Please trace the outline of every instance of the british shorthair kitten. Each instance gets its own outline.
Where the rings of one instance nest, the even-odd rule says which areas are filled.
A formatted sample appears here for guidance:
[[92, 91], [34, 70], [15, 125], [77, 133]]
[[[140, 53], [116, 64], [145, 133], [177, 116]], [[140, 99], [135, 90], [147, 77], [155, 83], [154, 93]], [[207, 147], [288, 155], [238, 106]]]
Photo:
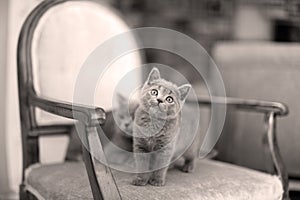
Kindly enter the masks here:
[[[136, 111], [133, 126], [133, 150], [136, 156], [135, 157], [136, 166], [139, 172], [146, 165], [150, 172], [138, 173], [132, 183], [132, 184], [140, 186], [148, 183], [155, 186], [161, 186], [165, 184], [165, 181], [167, 170], [175, 150], [176, 142], [181, 124], [181, 109], [192, 85], [186, 84], [179, 87], [172, 83], [161, 78], [159, 70], [157, 68], [153, 68], [140, 92], [139, 106]], [[153, 153], [150, 158], [150, 160], [140, 155], [152, 153]]]
[[[107, 155], [107, 159], [110, 163], [115, 164], [123, 164], [132, 161], [125, 152], [133, 152], [133, 145], [132, 130], [134, 115], [134, 113], [138, 106], [137, 102], [131, 101], [128, 104], [128, 99], [121, 95], [122, 94], [117, 94], [117, 107], [114, 111], [107, 114], [107, 119], [106, 124], [102, 127], [105, 133], [109, 140], [109, 142], [104, 145], [104, 151]], [[119, 150], [124, 150], [124, 152]]]
[[127, 99], [123, 96], [121, 94], [117, 94], [117, 108], [115, 112], [115, 123], [114, 128], [115, 128], [113, 137], [112, 138], [112, 142], [116, 144], [119, 147], [127, 151], [133, 152], [132, 151], [132, 130], [133, 124], [134, 114], [138, 106], [137, 102], [133, 102], [127, 103], [128, 99]]
[[[105, 124], [100, 126], [108, 140], [104, 140], [104, 138], [101, 138], [101, 141], [107, 141], [102, 143], [105, 152], [109, 155], [108, 160], [113, 163], [123, 163], [127, 158], [126, 156], [116, 152], [116, 147], [132, 153], [133, 149], [132, 128], [133, 125], [134, 113], [138, 105], [135, 101], [130, 101], [129, 106], [126, 98], [120, 94], [117, 94], [117, 107], [114, 111], [106, 112], [106, 120]], [[70, 140], [65, 159], [69, 161], [82, 161], [82, 149], [81, 142], [76, 129], [75, 126], [71, 129]], [[99, 134], [102, 130], [98, 130]]]

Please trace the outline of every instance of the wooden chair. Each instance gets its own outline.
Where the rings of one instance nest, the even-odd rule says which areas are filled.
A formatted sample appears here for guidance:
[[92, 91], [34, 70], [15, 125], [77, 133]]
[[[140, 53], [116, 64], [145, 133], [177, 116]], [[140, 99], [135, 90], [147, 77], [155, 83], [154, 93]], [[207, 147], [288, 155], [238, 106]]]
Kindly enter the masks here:
[[[234, 165], [212, 160], [202, 160], [198, 162], [195, 172], [190, 174], [183, 173], [175, 169], [169, 171], [167, 185], [163, 187], [155, 187], [151, 186], [137, 187], [129, 184], [133, 175], [112, 170], [109, 167], [96, 162], [89, 151], [84, 147], [82, 147], [84, 162], [67, 162], [52, 164], [41, 164], [39, 158], [39, 138], [48, 135], [56, 135], [69, 133], [74, 124], [59, 118], [52, 119], [54, 115], [72, 119], [75, 112], [81, 131], [85, 133], [83, 141], [89, 145], [90, 141], [98, 137], [96, 127], [97, 123], [104, 124], [106, 113], [100, 106], [96, 108], [89, 106], [75, 105], [71, 102], [67, 103], [68, 98], [64, 96], [71, 87], [63, 88], [63, 76], [76, 75], [76, 69], [61, 74], [53, 73], [56, 81], [47, 81], [47, 77], [51, 75], [46, 66], [42, 67], [41, 64], [47, 64], [53, 67], [65, 67], [80, 67], [82, 60], [72, 63], [67, 62], [57, 63], [55, 58], [69, 61], [75, 59], [71, 52], [57, 52], [53, 49], [38, 48], [36, 42], [56, 44], [60, 42], [50, 40], [57, 38], [70, 39], [59, 34], [49, 35], [42, 30], [48, 28], [40, 24], [49, 25], [59, 23], [63, 27], [73, 25], [78, 28], [82, 24], [83, 29], [72, 31], [72, 38], [82, 37], [82, 30], [87, 34], [85, 38], [92, 39], [91, 45], [80, 58], [85, 59], [89, 52], [100, 43], [93, 40], [97, 36], [89, 35], [88, 31], [95, 33], [95, 24], [90, 24], [96, 20], [104, 20], [100, 12], [107, 12], [113, 16], [120, 26], [126, 27], [117, 16], [108, 7], [93, 1], [65, 0], [47, 0], [38, 5], [30, 14], [24, 23], [20, 34], [18, 46], [18, 79], [23, 155], [23, 171], [22, 182], [20, 186], [20, 199], [167, 199], [247, 199], [251, 198], [258, 199], [268, 198], [273, 199], [288, 199], [288, 190], [287, 175], [279, 151], [275, 134], [277, 116], [285, 116], [288, 112], [286, 106], [281, 103], [227, 98], [226, 100], [218, 98], [213, 102], [208, 98], [201, 98], [200, 102], [190, 101], [188, 103], [196, 103], [208, 108], [212, 103], [225, 104], [235, 109], [260, 113], [265, 115], [268, 128], [266, 134], [269, 142], [269, 146], [277, 176], [272, 176], [268, 174]], [[37, 109], [53, 114], [49, 124], [41, 123], [38, 118], [42, 115], [37, 113]], [[36, 60], [34, 53], [40, 53], [44, 50], [52, 50], [51, 55], [43, 54], [41, 60]], [[52, 84], [58, 86], [45, 93], [44, 89]], [[71, 23], [66, 24], [62, 17], [71, 17]], [[108, 28], [102, 25], [96, 34], [100, 34], [103, 27]], [[74, 43], [66, 43], [58, 47], [67, 46]], [[110, 35], [117, 33], [119, 31], [111, 31]], [[47, 74], [41, 78], [37, 79], [43, 73]], [[56, 15], [60, 16], [57, 18], [50, 18]], [[134, 56], [135, 61], [140, 59]], [[37, 71], [36, 67], [43, 70]], [[109, 105], [104, 109], [109, 110]], [[48, 38], [44, 41], [42, 37]], [[40, 37], [36, 37], [37, 32]], [[65, 53], [62, 57], [60, 53]], [[54, 61], [54, 65], [49, 61]], [[55, 92], [60, 92], [58, 96]]]

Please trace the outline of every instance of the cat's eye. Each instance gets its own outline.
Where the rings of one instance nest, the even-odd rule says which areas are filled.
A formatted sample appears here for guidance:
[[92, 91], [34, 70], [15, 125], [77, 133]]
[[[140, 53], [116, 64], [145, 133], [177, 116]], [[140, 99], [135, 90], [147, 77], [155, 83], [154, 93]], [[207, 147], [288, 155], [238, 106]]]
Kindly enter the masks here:
[[166, 101], [169, 103], [172, 103], [173, 102], [173, 98], [171, 96], [167, 96], [169, 97], [166, 97]]
[[152, 89], [150, 93], [152, 94], [150, 95], [157, 96], [158, 95], [158, 91], [156, 89]]

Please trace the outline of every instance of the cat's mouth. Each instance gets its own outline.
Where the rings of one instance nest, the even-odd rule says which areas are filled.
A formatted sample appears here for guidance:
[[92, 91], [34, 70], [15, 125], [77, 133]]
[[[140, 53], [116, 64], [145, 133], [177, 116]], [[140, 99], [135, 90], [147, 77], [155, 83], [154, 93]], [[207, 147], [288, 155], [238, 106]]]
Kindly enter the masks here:
[[151, 101], [153, 102], [150, 102], [150, 108], [151, 106], [153, 110], [154, 109], [160, 112], [166, 112], [167, 110], [167, 108], [165, 104], [160, 102], [155, 101]]
[[158, 103], [157, 105], [160, 111], [161, 111], [165, 112], [166, 110], [166, 105], [161, 103]]
[[167, 106], [163, 103], [157, 103], [157, 108], [158, 106], [159, 111], [164, 112], [168, 111], [167, 110]]

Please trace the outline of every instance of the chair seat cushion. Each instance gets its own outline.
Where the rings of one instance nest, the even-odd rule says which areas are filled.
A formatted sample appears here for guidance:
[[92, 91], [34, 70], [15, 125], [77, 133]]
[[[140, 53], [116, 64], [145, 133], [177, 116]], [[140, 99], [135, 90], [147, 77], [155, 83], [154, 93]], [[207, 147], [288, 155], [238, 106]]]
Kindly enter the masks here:
[[[149, 185], [145, 186], [133, 186], [130, 183], [134, 175], [121, 172], [113, 171], [122, 199], [130, 200], [147, 199], [186, 199], [193, 200], [191, 199], [211, 200], [220, 199], [241, 200], [245, 199], [270, 200], [280, 199], [283, 192], [280, 180], [275, 176], [245, 168], [213, 160], [199, 160], [194, 173], [184, 173], [175, 168], [169, 170], [167, 176], [167, 182], [165, 186], [161, 187], [157, 187]], [[36, 196], [41, 199], [92, 199], [92, 195], [88, 180], [83, 163], [79, 162], [69, 162], [61, 164], [42, 165], [31, 167], [27, 174], [27, 189]]]

